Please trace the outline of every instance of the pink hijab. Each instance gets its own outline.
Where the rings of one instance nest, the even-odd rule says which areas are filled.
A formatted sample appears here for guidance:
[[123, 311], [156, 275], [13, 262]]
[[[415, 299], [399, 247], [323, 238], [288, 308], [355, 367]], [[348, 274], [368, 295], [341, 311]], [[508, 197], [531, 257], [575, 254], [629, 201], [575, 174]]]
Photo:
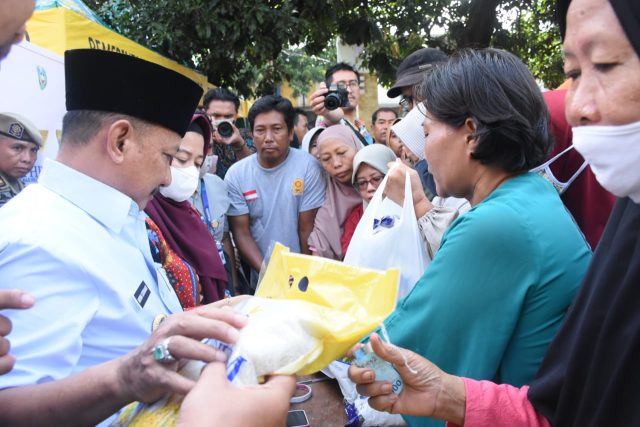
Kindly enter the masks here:
[[[349, 213], [354, 207], [362, 202], [362, 198], [351, 185], [341, 183], [327, 174], [327, 183], [324, 204], [319, 210], [315, 219], [314, 228], [308, 239], [309, 246], [313, 252], [323, 257], [339, 260], [343, 258], [341, 243], [341, 239], [344, 223]], [[358, 151], [363, 147], [352, 129], [345, 125], [335, 125], [328, 128], [319, 135], [317, 142], [318, 153], [326, 141], [336, 139]]]

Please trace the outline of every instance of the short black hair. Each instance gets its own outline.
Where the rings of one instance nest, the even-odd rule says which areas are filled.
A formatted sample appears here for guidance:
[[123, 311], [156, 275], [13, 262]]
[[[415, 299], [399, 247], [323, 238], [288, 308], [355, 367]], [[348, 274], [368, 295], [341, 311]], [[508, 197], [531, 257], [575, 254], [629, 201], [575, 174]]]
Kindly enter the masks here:
[[217, 87], [219, 88], [212, 89], [207, 92], [204, 97], [204, 109], [207, 110], [209, 106], [210, 102], [215, 100], [222, 101], [232, 102], [234, 105], [237, 113], [239, 110], [240, 104], [240, 100], [238, 96], [234, 93], [227, 89], [223, 87]]
[[358, 83], [360, 83], [360, 75], [358, 71], [354, 67], [347, 63], [343, 62], [339, 62], [333, 66], [328, 69], [325, 74], [325, 83], [328, 87], [331, 85], [333, 74], [339, 71], [344, 70], [354, 72], [356, 75]]
[[63, 118], [61, 143], [87, 144], [91, 141], [107, 123], [112, 123], [118, 120], [124, 119], [129, 120], [137, 131], [143, 131], [151, 124], [141, 119], [127, 115], [118, 113], [89, 110], [73, 110], [67, 112]]
[[293, 125], [296, 126], [297, 126], [299, 120], [299, 116], [302, 115], [308, 118], [307, 113], [301, 108], [298, 107], [294, 108], [294, 120]]
[[280, 112], [284, 117], [287, 128], [290, 132], [293, 128], [295, 115], [295, 111], [291, 103], [288, 99], [275, 95], [267, 95], [257, 100], [250, 109], [248, 114], [248, 118], [252, 132], [254, 127], [255, 119], [259, 114], [275, 111]]
[[508, 172], [517, 173], [526, 171], [542, 163], [548, 156], [553, 144], [548, 111], [540, 89], [528, 68], [518, 57], [504, 50], [488, 48], [480, 50], [465, 49], [452, 56], [449, 61], [436, 67], [425, 78], [418, 91], [428, 114], [433, 118], [455, 128], [461, 127], [469, 117], [474, 121], [476, 128], [477, 147], [471, 157], [482, 163], [499, 167]]
[[379, 113], [384, 112], [389, 112], [394, 114], [396, 118], [398, 117], [398, 113], [397, 113], [396, 109], [387, 107], [381, 107], [374, 112], [372, 116], [372, 123], [375, 123], [377, 119]]

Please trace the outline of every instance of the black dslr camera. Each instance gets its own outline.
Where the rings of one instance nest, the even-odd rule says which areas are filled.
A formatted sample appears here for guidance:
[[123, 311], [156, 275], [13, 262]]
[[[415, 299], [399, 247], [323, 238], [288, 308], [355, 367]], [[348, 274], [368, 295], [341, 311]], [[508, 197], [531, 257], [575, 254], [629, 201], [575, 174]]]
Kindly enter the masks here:
[[224, 138], [226, 138], [230, 137], [233, 133], [233, 128], [231, 123], [227, 121], [222, 121], [217, 124], [217, 131], [220, 136]]
[[334, 84], [330, 86], [329, 90], [325, 96], [324, 107], [328, 110], [334, 110], [340, 107], [346, 107], [349, 105], [348, 94], [348, 90], [345, 88], [339, 88]]

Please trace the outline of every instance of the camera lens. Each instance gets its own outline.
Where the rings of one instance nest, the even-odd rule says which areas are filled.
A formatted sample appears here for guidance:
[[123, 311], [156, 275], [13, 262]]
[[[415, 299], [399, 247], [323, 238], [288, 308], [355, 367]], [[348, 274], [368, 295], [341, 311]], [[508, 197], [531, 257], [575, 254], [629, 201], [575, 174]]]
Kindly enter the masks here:
[[220, 136], [225, 138], [230, 137], [233, 133], [233, 128], [230, 122], [222, 121], [217, 126], [217, 131]]
[[324, 103], [324, 107], [328, 110], [334, 110], [340, 107], [341, 105], [341, 100], [340, 96], [336, 93], [329, 93], [325, 98]]

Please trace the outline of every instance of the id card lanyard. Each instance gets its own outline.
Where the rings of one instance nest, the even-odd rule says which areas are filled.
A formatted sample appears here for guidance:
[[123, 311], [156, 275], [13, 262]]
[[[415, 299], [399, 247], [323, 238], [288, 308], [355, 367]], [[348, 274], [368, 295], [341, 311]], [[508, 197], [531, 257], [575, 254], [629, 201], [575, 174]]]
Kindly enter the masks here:
[[200, 180], [200, 195], [204, 213], [204, 221], [216, 243], [217, 250], [220, 257], [223, 263], [223, 265], [226, 264], [223, 247], [221, 243], [215, 240], [215, 230], [212, 225], [212, 216], [210, 210], [208, 197], [207, 196], [205, 183], [203, 177]]

